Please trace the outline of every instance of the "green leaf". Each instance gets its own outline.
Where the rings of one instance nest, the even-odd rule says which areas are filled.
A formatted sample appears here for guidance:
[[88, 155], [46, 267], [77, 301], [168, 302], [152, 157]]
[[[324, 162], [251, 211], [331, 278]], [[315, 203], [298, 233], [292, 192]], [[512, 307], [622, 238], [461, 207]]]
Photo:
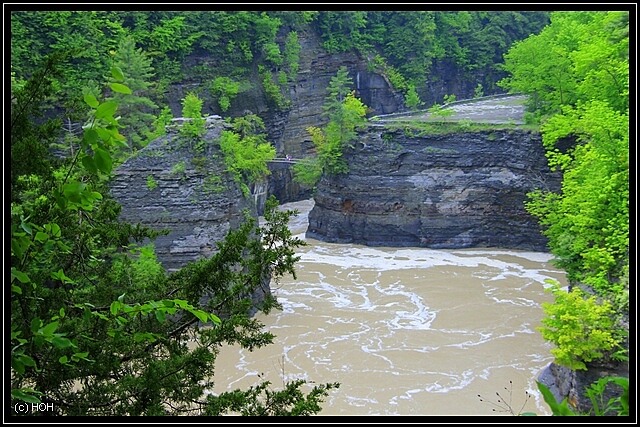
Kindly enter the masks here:
[[96, 163], [93, 158], [93, 157], [87, 155], [87, 156], [83, 157], [82, 160], [82, 164], [88, 172], [93, 173], [97, 173], [98, 169]]
[[117, 299], [119, 302], [123, 302], [124, 298], [126, 294], [127, 293], [124, 293], [120, 295]]
[[120, 306], [123, 304], [119, 301], [113, 301], [110, 307], [110, 311], [113, 316], [114, 316], [119, 312]]
[[95, 96], [93, 94], [89, 93], [88, 93], [84, 95], [84, 100], [91, 108], [95, 108], [98, 107], [99, 103]]
[[221, 320], [217, 315], [213, 314], [209, 314], [209, 317], [212, 322], [218, 325], [222, 324], [221, 323]]
[[97, 130], [96, 131], [100, 137], [105, 143], [109, 143], [114, 137], [114, 135], [112, 131], [108, 129], [100, 127], [95, 129]]
[[15, 233], [14, 236], [11, 240], [11, 246], [12, 254], [19, 258], [22, 258], [27, 249], [33, 244], [28, 238], [24, 237], [16, 237]]
[[160, 323], [164, 323], [166, 319], [165, 312], [161, 310], [156, 310], [155, 313], [156, 318]]
[[175, 300], [172, 300], [177, 306], [184, 309], [185, 308], [189, 305], [187, 301], [185, 300], [177, 299], [173, 299]]
[[112, 118], [117, 108], [117, 102], [113, 101], [107, 101], [100, 105], [96, 110], [96, 118], [106, 119], [108, 118]]
[[60, 307], [59, 314], [60, 318], [64, 318], [65, 314], [65, 311], [63, 307], [61, 309]]
[[51, 223], [51, 234], [55, 237], [61, 237], [61, 229], [58, 224], [54, 223]]
[[72, 341], [67, 338], [62, 337], [58, 336], [54, 336], [51, 341], [53, 345], [57, 348], [61, 349], [71, 347], [75, 347], [75, 346]]
[[112, 160], [110, 154], [105, 150], [98, 147], [95, 151], [95, 161], [98, 169], [106, 174], [110, 173], [112, 169]]
[[68, 357], [65, 355], [64, 355], [59, 358], [59, 362], [62, 364], [67, 364], [68, 362]]
[[60, 324], [56, 321], [57, 322], [52, 322], [41, 328], [40, 332], [42, 335], [49, 336], [53, 335], [53, 334]]
[[209, 315], [205, 312], [201, 310], [199, 310], [193, 309], [195, 310], [191, 310], [191, 311], [199, 320], [203, 322], [207, 322], [209, 319]]
[[125, 85], [118, 83], [110, 83], [109, 85], [111, 89], [115, 92], [126, 94], [132, 94], [132, 92], [130, 88]]
[[89, 146], [93, 147], [97, 144], [99, 137], [98, 131], [93, 128], [92, 128], [85, 130], [85, 131], [83, 135], [83, 142], [86, 142]]
[[48, 240], [49, 236], [48, 234], [40, 231], [38, 231], [35, 237], [35, 240], [41, 242]]
[[31, 322], [30, 327], [31, 330], [35, 335], [42, 325], [43, 324], [41, 319], [37, 318], [33, 318]]
[[67, 198], [63, 197], [62, 193], [57, 189], [54, 189], [53, 192], [54, 199], [56, 200], [56, 204], [62, 209], [66, 209], [68, 202]]
[[85, 186], [86, 185], [82, 183], [77, 181], [68, 183], [63, 186], [63, 193], [70, 201], [75, 202], [80, 202], [80, 194], [82, 190], [84, 190]]
[[121, 68], [117, 66], [112, 66], [111, 71], [112, 77], [117, 81], [122, 81], [124, 80], [124, 76], [123, 72]]
[[12, 267], [11, 271], [12, 277], [12, 281], [14, 277], [18, 279], [21, 283], [29, 283], [30, 279], [27, 274], [24, 273]]
[[32, 390], [20, 389], [12, 389], [11, 392], [12, 397], [18, 400], [20, 400], [29, 403], [39, 403], [41, 402], [39, 398], [31, 394], [29, 394], [29, 392], [33, 392]]
[[18, 287], [20, 286], [14, 285], [12, 284], [11, 286], [12, 292], [16, 293], [21, 295], [22, 293], [22, 288]]
[[144, 332], [145, 333], [140, 332], [136, 332], [135, 334], [134, 332], [134, 341], [136, 342], [140, 342], [145, 341], [154, 342], [156, 341], [156, 337], [152, 333]]
[[25, 222], [21, 222], [20, 226], [26, 233], [30, 235], [32, 234], [32, 230], [30, 224]]
[[30, 356], [23, 354], [19, 354], [15, 357], [25, 366], [35, 367], [36, 365], [35, 361]]

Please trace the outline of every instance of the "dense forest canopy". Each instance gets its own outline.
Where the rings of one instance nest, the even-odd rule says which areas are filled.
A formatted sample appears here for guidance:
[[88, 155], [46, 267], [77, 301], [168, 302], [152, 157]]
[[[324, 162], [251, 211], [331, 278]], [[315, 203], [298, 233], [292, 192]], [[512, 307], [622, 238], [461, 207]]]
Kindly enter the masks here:
[[[168, 108], [169, 86], [179, 83], [197, 87], [182, 100], [182, 115], [191, 119], [179, 136], [203, 151], [202, 94], [215, 101], [212, 110], [226, 114], [244, 93], [258, 86], [272, 111], [286, 111], [291, 105], [286, 89], [298, 78], [302, 36], [316, 34], [327, 53], [355, 52], [406, 96], [406, 104], [416, 106], [441, 77], [437, 71], [446, 66], [468, 79], [475, 96], [506, 90], [529, 94], [529, 121], [540, 123], [551, 166], [560, 167], [565, 177], [561, 194], [533, 193], [527, 208], [542, 221], [552, 251], [575, 285], [576, 293], [558, 294], [556, 304], [548, 309], [545, 337], [557, 345], [557, 360], [577, 370], [600, 356], [625, 360], [629, 262], [628, 232], [629, 16], [621, 12], [548, 12], [238, 11], [23, 11], [11, 11], [11, 401], [52, 403], [55, 414], [94, 415], [222, 414], [231, 412], [256, 415], [313, 414], [319, 412], [321, 401], [338, 383], [311, 385], [295, 380], [276, 392], [268, 383], [215, 396], [204, 393], [212, 386], [215, 358], [221, 345], [237, 344], [250, 349], [271, 343], [273, 336], [251, 315], [251, 294], [284, 274], [295, 274], [295, 248], [305, 243], [291, 236], [286, 225], [291, 212], [278, 212], [272, 200], [265, 211], [266, 225], [258, 227], [252, 217], [218, 244], [217, 254], [167, 275], [145, 239], [158, 236], [152, 229], [118, 221], [120, 207], [109, 195], [108, 183], [114, 167], [163, 133], [174, 112]], [[365, 106], [347, 90], [351, 82], [341, 68], [331, 82], [325, 106], [328, 125], [310, 129], [319, 154], [316, 163], [307, 165], [307, 179], [314, 182], [320, 174], [345, 170], [339, 151], [351, 141], [365, 114]], [[264, 171], [264, 161], [276, 154], [264, 137], [261, 117], [238, 114], [219, 143], [227, 166], [241, 185]], [[279, 305], [268, 297], [258, 308], [266, 312]], [[580, 285], [593, 294], [595, 298], [574, 298]], [[568, 149], [560, 143], [570, 137], [577, 141]], [[51, 156], [52, 147], [65, 155]], [[185, 336], [198, 345], [188, 346]]]
[[513, 42], [540, 31], [548, 22], [548, 12], [460, 12], [297, 11], [185, 11], [179, 12], [95, 11], [15, 11], [11, 12], [11, 63], [12, 83], [18, 85], [31, 76], [45, 57], [53, 52], [70, 51], [63, 79], [55, 79], [56, 95], [49, 102], [71, 120], [83, 119], [87, 106], [78, 101], [77, 92], [92, 91], [97, 97], [105, 70], [117, 64], [128, 77], [135, 98], [125, 102], [135, 106], [126, 120], [129, 128], [122, 132], [138, 149], [155, 136], [153, 121], [169, 103], [167, 88], [176, 83], [193, 83], [217, 101], [215, 111], [225, 113], [233, 100], [252, 88], [261, 87], [272, 110], [288, 109], [287, 85], [295, 82], [300, 58], [300, 35], [315, 34], [329, 53], [353, 51], [365, 58], [371, 69], [387, 75], [394, 88], [407, 96], [416, 93], [426, 100], [430, 84], [443, 78], [437, 68], [443, 66], [460, 74], [482, 93], [489, 94], [502, 90], [495, 83], [506, 74], [500, 68], [503, 55]]
[[[532, 193], [526, 208], [541, 221], [549, 240], [549, 245], [558, 265], [565, 270], [573, 288], [569, 295], [562, 291], [556, 292], [556, 304], [546, 307], [548, 317], [544, 320], [543, 335], [557, 346], [553, 351], [558, 362], [574, 369], [586, 369], [586, 363], [603, 358], [628, 362], [629, 276], [629, 14], [625, 12], [558, 12], [551, 14], [551, 23], [540, 33], [515, 43], [505, 57], [505, 68], [510, 75], [499, 83], [510, 91], [523, 92], [529, 95], [529, 120], [539, 121], [550, 166], [563, 172], [562, 192], [558, 193], [538, 192]], [[575, 140], [574, 144], [567, 144], [567, 140]]]

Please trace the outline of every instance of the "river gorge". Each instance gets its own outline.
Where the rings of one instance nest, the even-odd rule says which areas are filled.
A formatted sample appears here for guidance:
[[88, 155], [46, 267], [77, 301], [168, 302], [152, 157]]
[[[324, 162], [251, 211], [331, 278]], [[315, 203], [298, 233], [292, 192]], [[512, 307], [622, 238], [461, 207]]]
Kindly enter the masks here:
[[[298, 249], [297, 280], [290, 276], [272, 285], [272, 291], [284, 308], [261, 318], [267, 329], [277, 335], [272, 345], [250, 352], [233, 347], [223, 348], [216, 362], [216, 393], [254, 385], [262, 379], [270, 380], [274, 389], [282, 387], [283, 381], [300, 378], [319, 383], [340, 382], [340, 389], [330, 392], [320, 415], [481, 415], [510, 414], [488, 402], [496, 402], [498, 391], [516, 413], [530, 411], [541, 415], [550, 413], [534, 383], [538, 375], [552, 360], [550, 344], [544, 341], [537, 329], [543, 316], [542, 302], [552, 302], [552, 296], [544, 291], [547, 278], [566, 284], [564, 273], [552, 265], [550, 253], [517, 250], [483, 249], [438, 250], [425, 248], [368, 247], [354, 244], [335, 244], [306, 238], [308, 245]], [[301, 212], [290, 223], [291, 232], [304, 239], [313, 199], [285, 204], [281, 207]], [[527, 402], [525, 390], [533, 395]]]

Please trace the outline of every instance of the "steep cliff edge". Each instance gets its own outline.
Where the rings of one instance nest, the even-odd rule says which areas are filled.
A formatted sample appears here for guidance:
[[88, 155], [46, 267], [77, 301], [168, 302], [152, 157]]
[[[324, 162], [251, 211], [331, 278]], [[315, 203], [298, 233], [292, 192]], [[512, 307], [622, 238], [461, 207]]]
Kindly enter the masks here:
[[317, 187], [314, 207], [309, 216], [308, 237], [331, 242], [362, 244], [376, 246], [415, 246], [439, 248], [494, 247], [546, 251], [546, 239], [541, 233], [537, 221], [524, 210], [524, 203], [527, 193], [537, 188], [559, 189], [561, 176], [549, 170], [539, 134], [520, 130], [500, 130], [465, 132], [438, 135], [418, 134], [371, 125], [359, 135], [358, 143], [344, 153], [350, 167], [347, 174], [323, 177]]
[[203, 145], [197, 148], [182, 138], [176, 129], [170, 130], [168, 134], [153, 141], [133, 157], [124, 162], [115, 172], [111, 187], [113, 196], [122, 206], [121, 218], [128, 222], [144, 224], [158, 230], [169, 229], [169, 234], [158, 237], [155, 242], [157, 257], [168, 271], [176, 270], [190, 261], [212, 255], [216, 249], [216, 242], [223, 240], [229, 230], [238, 226], [244, 220], [243, 211], [247, 209], [257, 217], [254, 204], [243, 196], [240, 187], [227, 172], [219, 146], [214, 143], [219, 137], [225, 125], [222, 120], [209, 120]]

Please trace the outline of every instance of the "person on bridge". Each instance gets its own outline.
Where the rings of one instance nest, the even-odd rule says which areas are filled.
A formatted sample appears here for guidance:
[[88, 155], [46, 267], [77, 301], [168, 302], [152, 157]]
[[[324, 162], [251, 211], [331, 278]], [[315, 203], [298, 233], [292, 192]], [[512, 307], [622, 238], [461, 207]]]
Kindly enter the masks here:
[[287, 153], [286, 158], [287, 161], [291, 161], [291, 158], [289, 154], [288, 155]]

